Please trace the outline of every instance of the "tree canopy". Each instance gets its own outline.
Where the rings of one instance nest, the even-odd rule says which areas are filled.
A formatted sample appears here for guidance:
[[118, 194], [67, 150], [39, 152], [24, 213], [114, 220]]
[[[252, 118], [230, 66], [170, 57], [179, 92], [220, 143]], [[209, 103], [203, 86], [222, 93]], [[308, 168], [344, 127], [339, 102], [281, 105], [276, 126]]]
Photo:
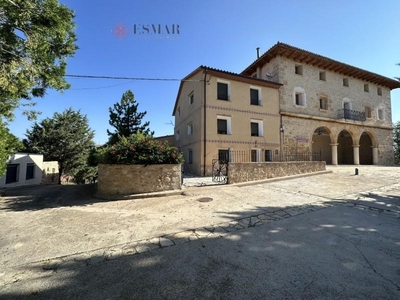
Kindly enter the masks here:
[[[30, 100], [34, 97], [44, 97], [46, 89], [51, 88], [62, 91], [70, 87], [64, 77], [66, 70], [66, 59], [74, 54], [77, 48], [75, 44], [76, 38], [75, 33], [74, 12], [64, 5], [55, 0], [0, 0], [0, 117], [12, 119], [14, 109], [20, 105], [33, 106], [32, 102], [21, 103], [21, 99]], [[36, 112], [29, 108], [23, 112], [30, 118], [34, 118]]]
[[94, 144], [93, 140], [94, 132], [90, 129], [86, 115], [82, 115], [79, 111], [75, 111], [70, 108], [61, 113], [55, 113], [53, 117], [44, 119], [40, 123], [35, 122], [30, 130], [27, 130], [26, 137], [23, 142], [27, 150], [34, 153], [40, 153], [44, 155], [44, 160], [49, 161], [54, 160], [58, 161], [59, 167], [59, 183], [61, 183], [61, 175], [66, 174], [73, 175], [86, 167], [87, 158], [91, 148]]
[[4, 175], [6, 172], [6, 162], [10, 154], [19, 150], [23, 147], [22, 143], [21, 142], [17, 137], [10, 133], [3, 123], [0, 118], [0, 176]]
[[146, 111], [142, 112], [138, 112], [138, 104], [135, 100], [133, 92], [129, 90], [122, 95], [120, 102], [115, 103], [114, 106], [109, 108], [110, 117], [109, 124], [115, 128], [114, 132], [107, 131], [109, 138], [109, 143], [113, 144], [118, 140], [118, 136], [128, 137], [139, 132], [148, 135], [152, 135], [155, 133], [150, 131], [149, 126], [151, 122], [145, 122], [142, 126], [142, 119], [147, 113]]

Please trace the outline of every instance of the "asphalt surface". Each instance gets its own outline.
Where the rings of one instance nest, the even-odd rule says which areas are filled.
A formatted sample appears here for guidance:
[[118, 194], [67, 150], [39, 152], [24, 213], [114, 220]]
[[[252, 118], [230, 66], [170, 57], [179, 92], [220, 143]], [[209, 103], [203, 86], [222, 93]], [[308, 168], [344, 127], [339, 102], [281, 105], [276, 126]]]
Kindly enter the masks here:
[[[245, 187], [225, 187], [188, 189], [185, 196], [129, 201], [101, 201], [90, 198], [91, 187], [57, 187], [14, 190], [0, 201], [0, 298], [5, 299], [258, 299], [400, 299], [400, 189], [398, 168], [360, 167], [360, 176], [353, 176], [354, 168], [333, 168], [335, 173]], [[143, 248], [142, 240], [148, 241], [153, 247]], [[211, 198], [211, 202], [199, 202], [201, 198]], [[183, 241], [176, 236], [185, 236]]]

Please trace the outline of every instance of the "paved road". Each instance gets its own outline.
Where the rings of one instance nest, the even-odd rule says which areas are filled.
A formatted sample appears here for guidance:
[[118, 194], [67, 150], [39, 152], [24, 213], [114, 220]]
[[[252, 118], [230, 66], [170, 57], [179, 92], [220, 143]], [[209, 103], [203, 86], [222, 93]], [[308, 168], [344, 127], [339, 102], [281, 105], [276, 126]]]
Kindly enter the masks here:
[[[48, 195], [46, 190], [15, 191], [12, 195], [2, 200], [0, 209], [0, 297], [51, 299], [69, 298], [74, 299], [185, 299], [298, 298], [311, 298], [400, 299], [400, 235], [399, 231], [400, 193], [398, 168], [360, 167], [360, 176], [354, 176], [354, 168], [337, 167], [332, 174], [323, 175], [245, 187], [227, 187], [188, 189], [187, 195], [155, 199], [107, 202], [90, 199], [90, 187], [65, 187], [61, 193], [53, 186]], [[200, 198], [212, 198], [211, 202], [199, 202]]]

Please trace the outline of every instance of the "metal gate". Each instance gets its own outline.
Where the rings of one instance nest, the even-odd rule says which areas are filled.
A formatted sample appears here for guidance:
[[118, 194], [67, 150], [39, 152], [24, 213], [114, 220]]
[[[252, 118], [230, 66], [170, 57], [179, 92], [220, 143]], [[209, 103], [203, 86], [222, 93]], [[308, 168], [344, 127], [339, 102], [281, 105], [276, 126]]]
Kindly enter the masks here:
[[228, 160], [214, 159], [212, 161], [212, 179], [214, 182], [223, 183], [228, 183]]

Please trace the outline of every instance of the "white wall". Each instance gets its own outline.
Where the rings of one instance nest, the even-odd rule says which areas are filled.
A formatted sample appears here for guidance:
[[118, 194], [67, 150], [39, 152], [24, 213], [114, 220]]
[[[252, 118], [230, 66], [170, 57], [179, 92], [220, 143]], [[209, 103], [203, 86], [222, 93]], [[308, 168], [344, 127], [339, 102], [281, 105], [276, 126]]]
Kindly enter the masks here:
[[[10, 156], [6, 164], [17, 164], [18, 166], [17, 178], [17, 182], [11, 183], [6, 184], [6, 174], [0, 178], [0, 187], [3, 188], [15, 187], [27, 185], [37, 185], [41, 183], [42, 179], [42, 175], [43, 155], [39, 154], [17, 153]], [[34, 164], [34, 178], [26, 180], [27, 168], [27, 164]]]

